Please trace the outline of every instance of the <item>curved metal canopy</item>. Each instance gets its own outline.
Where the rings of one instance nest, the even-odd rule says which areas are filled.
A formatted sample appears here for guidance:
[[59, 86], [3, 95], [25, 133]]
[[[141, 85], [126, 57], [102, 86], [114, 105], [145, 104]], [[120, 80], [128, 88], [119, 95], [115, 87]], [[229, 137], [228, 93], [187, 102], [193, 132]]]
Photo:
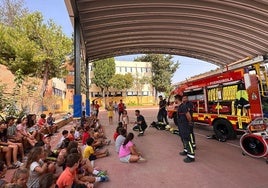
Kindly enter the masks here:
[[207, 61], [220, 66], [225, 65], [246, 57], [254, 57], [258, 55], [263, 55], [268, 53], [268, 0], [65, 0], [65, 1], [72, 23], [75, 16], [79, 20], [86, 56], [89, 60], [94, 60], [121, 55], [150, 53], [169, 54], [187, 56]]

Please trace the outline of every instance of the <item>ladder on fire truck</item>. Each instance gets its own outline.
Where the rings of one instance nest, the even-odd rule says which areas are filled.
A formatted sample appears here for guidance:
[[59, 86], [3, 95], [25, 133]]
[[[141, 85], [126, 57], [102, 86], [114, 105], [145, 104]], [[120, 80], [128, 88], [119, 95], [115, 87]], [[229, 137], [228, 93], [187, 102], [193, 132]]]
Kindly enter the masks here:
[[224, 71], [232, 70], [245, 67], [252, 67], [252, 69], [256, 71], [256, 74], [259, 79], [260, 88], [260, 92], [261, 96], [266, 97], [268, 97], [268, 77], [267, 68], [265, 60], [263, 56], [258, 56], [254, 58], [252, 58], [248, 57], [244, 59], [237, 61], [227, 65], [226, 66]]
[[[268, 97], [268, 90], [267, 92], [268, 84], [268, 79], [267, 68], [265, 64], [266, 63], [263, 56], [257, 56], [257, 57], [250, 59], [251, 58], [247, 58], [243, 60], [232, 63], [228, 65], [227, 64], [226, 70], [232, 70], [240, 68], [248, 68], [249, 72], [251, 71], [249, 70], [254, 70], [254, 72], [258, 78], [260, 90], [260, 95], [263, 97]], [[238, 115], [238, 127], [241, 128], [243, 127], [241, 119], [241, 115]], [[240, 114], [239, 112], [238, 114]], [[246, 83], [246, 80], [245, 81]]]
[[266, 65], [268, 59], [264, 59], [264, 57], [262, 56], [258, 56], [254, 58], [250, 57], [247, 57], [245, 58], [229, 64], [218, 69], [217, 70], [201, 74], [188, 79], [187, 80], [180, 83], [180, 84], [184, 84], [188, 82], [193, 80], [200, 79], [219, 73], [219, 74], [230, 70], [233, 70], [241, 68], [250, 67], [250, 66], [255, 70], [257, 77], [258, 75], [260, 86], [260, 92], [261, 96], [266, 97], [268, 97], [268, 74], [267, 72], [268, 68]]

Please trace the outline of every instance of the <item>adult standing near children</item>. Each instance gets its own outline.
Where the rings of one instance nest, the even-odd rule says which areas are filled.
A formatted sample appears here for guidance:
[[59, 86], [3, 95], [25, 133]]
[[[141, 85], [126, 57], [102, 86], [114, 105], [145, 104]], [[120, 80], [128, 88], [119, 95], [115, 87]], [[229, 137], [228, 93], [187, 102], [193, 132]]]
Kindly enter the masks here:
[[178, 118], [176, 123], [178, 127], [179, 131], [179, 134], [182, 140], [184, 148], [184, 151], [180, 152], [180, 155], [187, 156], [184, 160], [184, 162], [188, 163], [196, 161], [195, 160], [195, 153], [192, 144], [190, 140], [190, 125], [192, 122], [191, 114], [190, 113], [187, 106], [182, 102], [182, 96], [176, 94], [175, 99], [178, 103], [178, 109], [177, 114], [178, 112]]
[[[183, 95], [182, 100], [183, 103], [187, 106], [188, 110], [190, 113], [192, 120], [193, 120], [193, 104], [192, 102], [188, 100], [188, 96], [187, 95]], [[194, 132], [193, 128], [194, 130], [194, 123], [193, 121], [188, 125], [190, 125], [190, 140], [194, 149], [196, 149], [196, 145]]]
[[137, 118], [136, 122], [135, 123], [137, 126], [139, 130], [139, 132], [138, 136], [143, 136], [144, 134], [145, 129], [148, 127], [146, 122], [144, 116], [143, 117], [140, 113], [140, 110], [135, 110], [135, 114]]
[[94, 117], [96, 115], [95, 102], [95, 100], [93, 100], [91, 104], [91, 113]]
[[96, 113], [96, 117], [98, 117], [100, 105], [99, 106], [98, 101], [95, 101], [95, 107]]
[[157, 117], [158, 122], [160, 123], [164, 123], [164, 120], [167, 126], [169, 123], [167, 119], [167, 112], [166, 107], [167, 103], [165, 99], [162, 98], [164, 97], [160, 95], [159, 98], [160, 102], [159, 100], [159, 111]]
[[123, 113], [125, 109], [125, 104], [124, 104], [122, 99], [120, 99], [120, 101], [118, 105], [118, 115], [119, 113], [118, 121], [122, 120], [120, 118]]

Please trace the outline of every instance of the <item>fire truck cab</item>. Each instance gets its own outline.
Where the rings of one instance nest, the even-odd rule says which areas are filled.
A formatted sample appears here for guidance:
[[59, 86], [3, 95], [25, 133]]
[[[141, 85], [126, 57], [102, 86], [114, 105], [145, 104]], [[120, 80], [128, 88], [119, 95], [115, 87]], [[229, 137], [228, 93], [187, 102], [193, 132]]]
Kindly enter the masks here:
[[176, 104], [172, 102], [176, 94], [182, 95], [183, 94], [188, 96], [188, 100], [192, 102], [194, 107], [193, 110], [193, 116], [194, 122], [202, 124], [207, 124], [212, 126], [216, 136], [220, 138], [232, 139], [236, 138], [237, 132], [245, 131], [249, 123], [255, 119], [258, 118], [268, 117], [268, 83], [267, 70], [264, 57], [262, 55], [254, 58], [249, 58], [230, 64], [227, 66], [217, 70], [190, 78], [189, 80], [179, 83], [177, 88], [171, 93], [170, 99], [172, 106], [167, 107], [168, 113], [168, 117], [172, 118], [176, 117]]

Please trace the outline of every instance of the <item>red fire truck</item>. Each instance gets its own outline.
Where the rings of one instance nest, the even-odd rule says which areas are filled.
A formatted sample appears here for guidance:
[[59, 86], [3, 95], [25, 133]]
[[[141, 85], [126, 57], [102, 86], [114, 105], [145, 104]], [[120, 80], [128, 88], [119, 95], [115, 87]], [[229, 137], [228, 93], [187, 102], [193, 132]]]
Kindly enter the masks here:
[[[223, 68], [191, 78], [189, 80], [179, 83], [176, 89], [172, 93], [173, 96], [177, 94], [184, 94], [188, 96], [188, 100], [192, 102], [194, 107], [193, 110], [193, 116], [194, 122], [211, 125], [217, 137], [224, 137], [228, 139], [232, 139], [236, 138], [237, 132], [246, 130], [248, 124], [256, 118], [268, 116], [268, 95], [267, 88], [268, 84], [267, 71], [265, 64], [265, 59], [262, 55], [254, 58], [249, 58], [230, 64]], [[168, 118], [175, 118], [176, 111], [174, 107], [177, 105], [171, 102], [171, 106], [168, 107]]]

